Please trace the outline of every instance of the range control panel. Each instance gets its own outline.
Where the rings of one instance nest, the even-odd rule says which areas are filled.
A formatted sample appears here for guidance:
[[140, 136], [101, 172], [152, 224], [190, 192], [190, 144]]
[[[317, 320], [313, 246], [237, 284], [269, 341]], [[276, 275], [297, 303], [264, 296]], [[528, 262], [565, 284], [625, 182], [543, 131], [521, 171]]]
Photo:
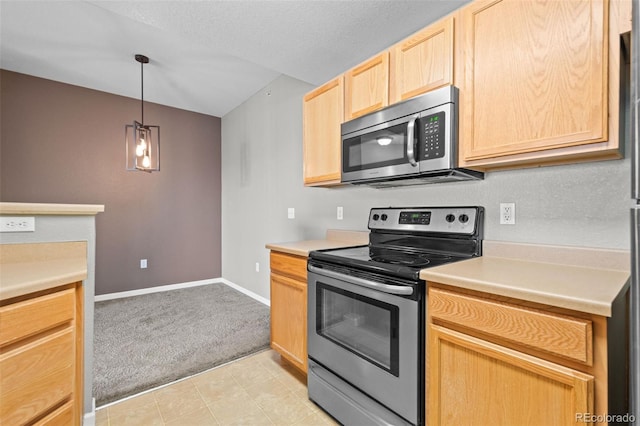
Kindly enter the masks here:
[[371, 209], [369, 220], [369, 229], [374, 230], [427, 232], [454, 233], [469, 235], [474, 234], [483, 217], [484, 207], [473, 206], [475, 207], [419, 207], [399, 208], [395, 207]]

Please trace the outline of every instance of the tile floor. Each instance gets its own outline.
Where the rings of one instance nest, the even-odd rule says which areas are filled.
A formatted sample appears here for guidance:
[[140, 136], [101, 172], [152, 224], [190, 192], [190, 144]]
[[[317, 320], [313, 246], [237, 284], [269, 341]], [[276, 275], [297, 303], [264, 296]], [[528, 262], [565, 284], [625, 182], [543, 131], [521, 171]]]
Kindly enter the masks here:
[[96, 410], [96, 426], [153, 425], [165, 426], [175, 425], [186, 426], [229, 425], [306, 425], [314, 426], [337, 425], [335, 421], [307, 398], [306, 377], [281, 359], [275, 351], [267, 350], [150, 392]]

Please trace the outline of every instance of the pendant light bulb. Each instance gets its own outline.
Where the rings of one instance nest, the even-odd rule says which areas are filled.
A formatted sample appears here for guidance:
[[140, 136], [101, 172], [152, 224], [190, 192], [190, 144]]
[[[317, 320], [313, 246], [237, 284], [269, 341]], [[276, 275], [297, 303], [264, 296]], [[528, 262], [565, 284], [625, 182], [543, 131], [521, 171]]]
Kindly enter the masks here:
[[136, 145], [136, 156], [138, 157], [142, 157], [144, 154], [146, 146], [143, 146], [142, 142]]
[[142, 162], [142, 166], [145, 168], [149, 168], [151, 165], [151, 161], [149, 155], [147, 155], [149, 154], [145, 155]]

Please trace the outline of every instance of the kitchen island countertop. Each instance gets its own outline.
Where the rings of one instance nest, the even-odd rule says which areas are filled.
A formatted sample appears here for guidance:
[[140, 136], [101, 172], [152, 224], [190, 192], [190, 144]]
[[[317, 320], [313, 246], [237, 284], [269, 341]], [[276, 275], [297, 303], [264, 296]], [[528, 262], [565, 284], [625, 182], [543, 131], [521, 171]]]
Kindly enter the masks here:
[[0, 301], [56, 287], [62, 285], [85, 280], [87, 276], [87, 245], [85, 241], [75, 242], [39, 243], [35, 244], [0, 244]]

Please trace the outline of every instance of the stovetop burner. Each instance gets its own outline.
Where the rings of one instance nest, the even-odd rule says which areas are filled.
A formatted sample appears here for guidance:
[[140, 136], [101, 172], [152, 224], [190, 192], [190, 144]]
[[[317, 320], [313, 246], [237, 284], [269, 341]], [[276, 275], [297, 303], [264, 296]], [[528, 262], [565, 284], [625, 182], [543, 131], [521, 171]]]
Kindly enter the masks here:
[[419, 255], [404, 253], [401, 252], [396, 254], [370, 254], [371, 261], [405, 266], [417, 268], [424, 268], [432, 264], [441, 264], [452, 260], [453, 256], [442, 254], [436, 254], [432, 253], [426, 254], [417, 254]]
[[368, 246], [314, 251], [310, 253], [310, 258], [316, 260], [355, 269], [402, 278], [417, 280], [422, 269], [433, 267], [481, 255], [482, 229], [482, 219], [484, 210], [480, 207], [433, 207], [429, 208], [380, 208], [371, 210], [369, 221], [370, 237]]

